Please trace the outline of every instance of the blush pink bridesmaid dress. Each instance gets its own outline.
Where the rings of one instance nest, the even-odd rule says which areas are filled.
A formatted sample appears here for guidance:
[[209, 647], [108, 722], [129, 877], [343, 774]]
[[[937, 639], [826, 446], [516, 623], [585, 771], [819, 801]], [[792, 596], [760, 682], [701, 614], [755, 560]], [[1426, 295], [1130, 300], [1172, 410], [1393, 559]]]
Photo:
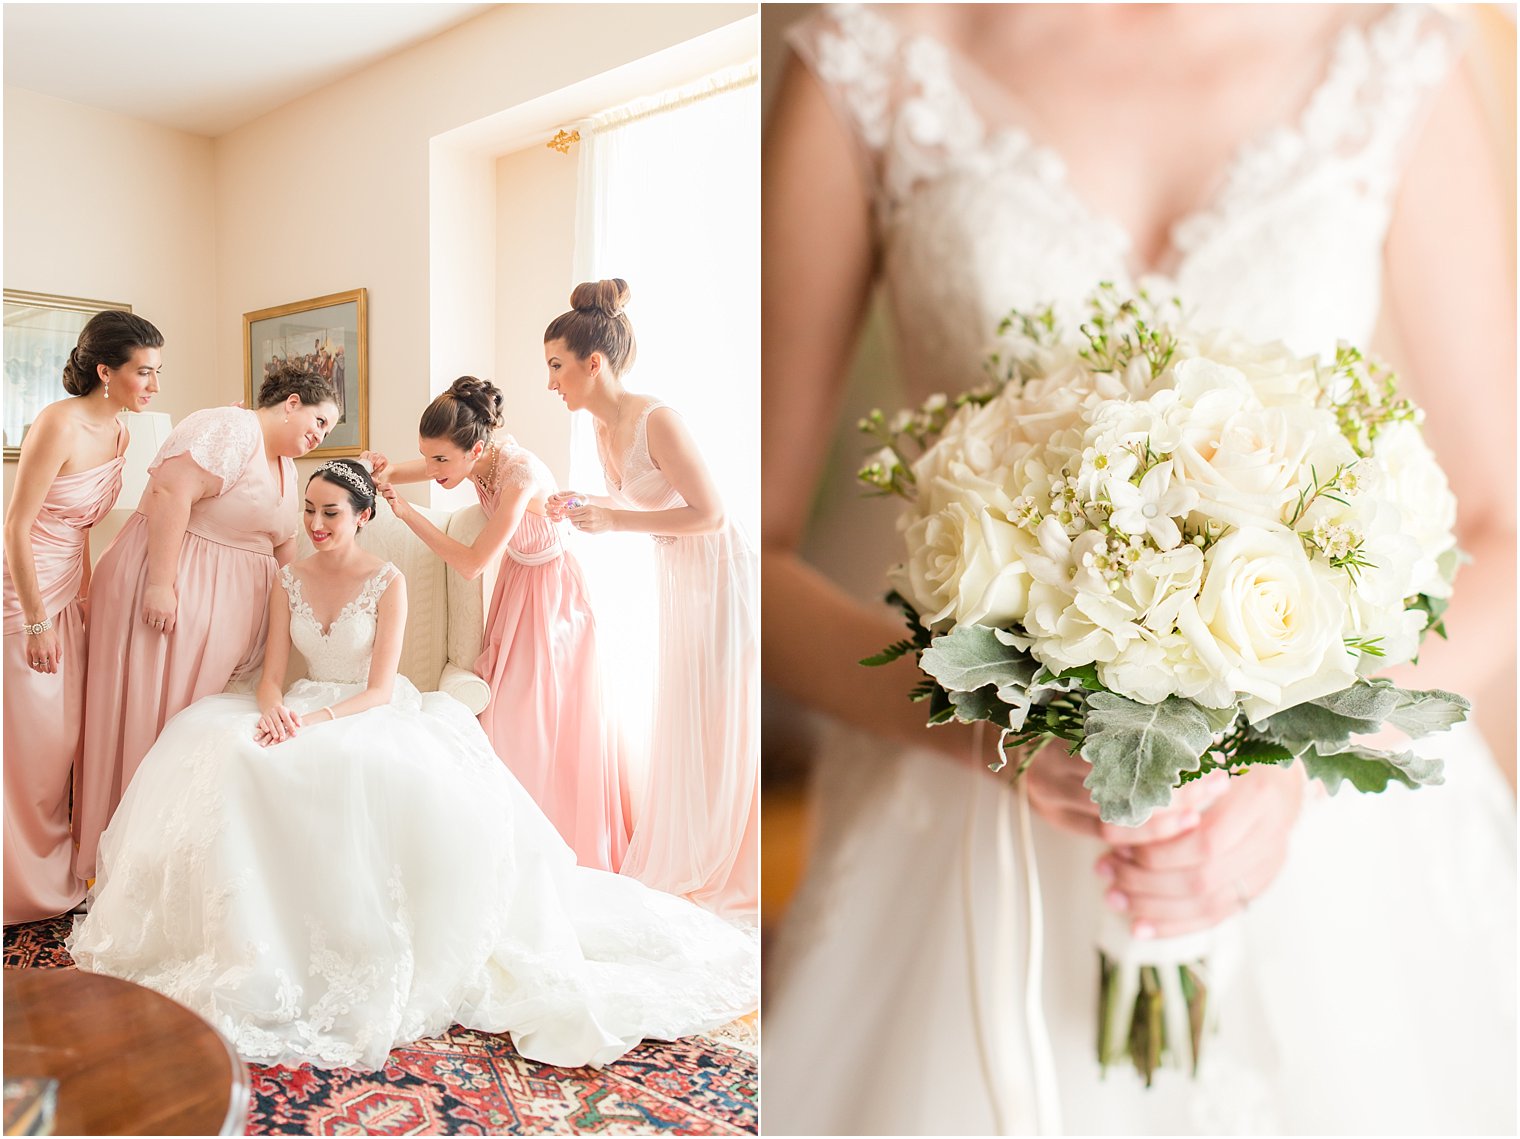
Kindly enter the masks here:
[[266, 464], [257, 412], [227, 407], [201, 410], [189, 416], [169, 435], [149, 471], [183, 453], [222, 482], [220, 493], [193, 503], [176, 571], [177, 611], [175, 629], [167, 634], [146, 626], [140, 614], [148, 580], [149, 522], [139, 509], [97, 563], [91, 593], [90, 684], [86, 693], [83, 746], [76, 781], [74, 832], [79, 842], [74, 871], [84, 880], [94, 877], [98, 841], [141, 760], [170, 718], [202, 697], [221, 692], [232, 681], [255, 677], [262, 663], [270, 589], [277, 569], [274, 549], [294, 535], [298, 519], [296, 473], [292, 459], [281, 458], [281, 485], [276, 485]]
[[[682, 536], [655, 536], [660, 636], [647, 787], [638, 806], [623, 872], [666, 892], [684, 896], [733, 921], [748, 922], [757, 919], [759, 902], [759, 645], [757, 557], [742, 532], [729, 520], [719, 532]], [[654, 401], [641, 412], [618, 482], [601, 454], [609, 495], [617, 508], [646, 511], [674, 509], [687, 504], [650, 459], [646, 430], [650, 413], [666, 405]]]
[[[507, 547], [488, 611], [483, 651], [474, 669], [490, 686], [491, 698], [479, 719], [496, 752], [556, 827], [582, 866], [616, 872], [622, 863], [628, 838], [620, 790], [617, 734], [604, 717], [594, 621], [580, 565], [562, 545], [556, 525], [532, 511], [525, 512]], [[488, 516], [497, 510], [503, 488], [529, 486], [545, 495], [554, 493], [554, 479], [542, 462], [508, 438], [498, 460], [502, 470], [493, 493], [481, 490], [481, 504]]]
[[[8, 566], [3, 573], [4, 621], [4, 924], [33, 921], [66, 913], [84, 897], [85, 885], [73, 872], [73, 841], [70, 822], [70, 780], [80, 750], [87, 661], [87, 637], [84, 615], [77, 598], [84, 574], [89, 531], [113, 507], [121, 488], [124, 457], [120, 454], [102, 465], [55, 478], [32, 526], [30, 540], [39, 591], [60, 643], [62, 657], [56, 673], [40, 673], [30, 667], [23, 627], [26, 620]], [[125, 449], [125, 430], [118, 435], [118, 449]]]

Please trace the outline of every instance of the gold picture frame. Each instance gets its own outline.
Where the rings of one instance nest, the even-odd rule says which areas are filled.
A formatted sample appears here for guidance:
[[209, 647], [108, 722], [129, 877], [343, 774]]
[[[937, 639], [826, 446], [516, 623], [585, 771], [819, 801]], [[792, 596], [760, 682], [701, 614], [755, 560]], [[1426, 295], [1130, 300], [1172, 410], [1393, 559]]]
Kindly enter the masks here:
[[62, 381], [63, 368], [84, 326], [95, 313], [109, 310], [132, 311], [130, 304], [9, 289], [3, 289], [4, 352], [3, 453], [5, 459], [17, 459], [25, 433], [43, 406], [67, 397]]
[[257, 407], [257, 386], [272, 367], [293, 359], [336, 381], [339, 392], [339, 417], [326, 441], [307, 455], [314, 458], [356, 457], [369, 447], [368, 406], [367, 290], [361, 288], [245, 313], [243, 319], [245, 378], [245, 407]]

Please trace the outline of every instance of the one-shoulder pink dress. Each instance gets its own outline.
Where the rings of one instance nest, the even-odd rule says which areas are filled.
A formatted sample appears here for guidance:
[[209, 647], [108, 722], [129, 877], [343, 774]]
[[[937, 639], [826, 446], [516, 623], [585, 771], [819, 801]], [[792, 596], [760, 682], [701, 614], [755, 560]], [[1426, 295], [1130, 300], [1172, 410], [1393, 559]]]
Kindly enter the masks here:
[[[659, 889], [688, 898], [734, 921], [753, 921], [759, 914], [759, 630], [757, 557], [742, 531], [730, 520], [716, 533], [655, 537], [659, 616], [659, 642], [647, 788], [636, 808], [632, 836], [622, 872]], [[601, 452], [609, 495], [618, 508], [645, 511], [675, 509], [687, 504], [651, 460], [646, 433], [651, 411], [667, 406], [654, 401], [642, 411], [617, 481]]]
[[[508, 545], [489, 607], [483, 650], [474, 670], [490, 684], [491, 698], [479, 718], [493, 748], [574, 850], [580, 865], [616, 872], [621, 865], [628, 839], [620, 792], [617, 733], [604, 716], [594, 619], [580, 565], [562, 545], [556, 525], [532, 511], [525, 512]], [[537, 457], [508, 440], [498, 461], [502, 468], [494, 493], [481, 492], [481, 503], [488, 516], [496, 512], [504, 489], [531, 485], [546, 495], [555, 491], [552, 475]]]
[[220, 492], [193, 503], [176, 570], [177, 613], [174, 631], [165, 633], [145, 625], [140, 612], [148, 584], [149, 525], [139, 508], [98, 561], [91, 590], [90, 683], [86, 692], [83, 748], [76, 783], [74, 829], [79, 845], [74, 869], [81, 879], [94, 877], [97, 843], [138, 765], [170, 718], [201, 697], [221, 692], [232, 681], [255, 677], [263, 660], [270, 589], [277, 569], [274, 549], [293, 536], [298, 521], [296, 475], [293, 460], [281, 458], [281, 485], [276, 484], [266, 463], [257, 412], [224, 406], [192, 413], [169, 435], [149, 471], [183, 453], [222, 483]]
[[[30, 667], [23, 627], [26, 619], [7, 565], [4, 571], [4, 924], [38, 920], [67, 912], [83, 898], [86, 884], [74, 875], [70, 816], [71, 778], [80, 751], [87, 668], [87, 631], [78, 595], [88, 557], [88, 531], [110, 511], [120, 493], [124, 460], [121, 454], [101, 465], [54, 479], [31, 528], [30, 540], [38, 587], [60, 644], [61, 658], [57, 673], [39, 673]], [[118, 436], [118, 449], [125, 448], [124, 430]]]

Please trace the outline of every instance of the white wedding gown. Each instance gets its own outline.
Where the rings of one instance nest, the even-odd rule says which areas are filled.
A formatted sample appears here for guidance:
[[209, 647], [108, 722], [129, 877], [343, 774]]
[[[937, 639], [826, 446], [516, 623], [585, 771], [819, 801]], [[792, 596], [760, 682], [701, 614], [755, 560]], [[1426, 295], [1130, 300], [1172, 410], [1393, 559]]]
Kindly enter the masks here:
[[[100, 870], [88, 914], [77, 921], [68, 946], [79, 968], [132, 980], [171, 997], [207, 1018], [249, 1061], [375, 1069], [394, 1045], [443, 1032], [452, 1024], [510, 1034], [521, 1055], [561, 1066], [609, 1064], [646, 1038], [671, 1039], [715, 1028], [755, 1007], [759, 973], [752, 939], [690, 903], [650, 890], [634, 880], [577, 866], [573, 853], [496, 755], [470, 711], [447, 694], [421, 692], [398, 675], [390, 704], [302, 729], [293, 739], [264, 749], [252, 741], [259, 713], [251, 696], [223, 694], [200, 700], [170, 721], [134, 777], [102, 841]], [[291, 640], [308, 661], [310, 677], [292, 686], [285, 703], [301, 714], [328, 706], [363, 689], [374, 641], [378, 600], [397, 572], [388, 562], [323, 633], [287, 567], [279, 577], [291, 604]]]
[[[1067, 1133], [1515, 1133], [1515, 832], [1512, 799], [1476, 730], [1465, 725], [1422, 746], [1448, 761], [1444, 787], [1309, 800], [1282, 875], [1223, 936], [1236, 965], [1218, 997], [1219, 1032], [1206, 1040], [1198, 1079], [1164, 1069], [1148, 1091], [1130, 1067], [1099, 1076], [1095, 1056], [1100, 845], [1032, 822], [1044, 919], [1042, 1000], [1056, 1088], [1036, 1077], [1042, 1034], [1025, 998], [1028, 862], [999, 837], [1012, 793], [1005, 784], [925, 751], [905, 751], [832, 726], [815, 767], [816, 843], [805, 882], [766, 962], [763, 1125], [768, 1134], [1033, 1132], [1057, 1119]], [[883, 277], [906, 390], [869, 392], [867, 406], [913, 406], [930, 394], [975, 385], [995, 325], [1010, 307], [1054, 302], [1066, 315], [1099, 280], [1133, 286], [1127, 234], [1075, 197], [1058, 154], [1025, 134], [1007, 97], [935, 39], [905, 33], [881, 10], [837, 7], [796, 25], [792, 44], [828, 92], [869, 170]], [[1167, 277], [1150, 283], [1160, 294], [1178, 293], [1204, 320], [1315, 353], [1369, 340], [1379, 307], [1382, 248], [1408, 137], [1451, 62], [1450, 29], [1423, 9], [1398, 9], [1338, 38], [1325, 78], [1298, 121], [1241, 149], [1211, 204], [1174, 229]], [[892, 506], [860, 497], [849, 461], [837, 463], [812, 527], [808, 556], [855, 597], [880, 600], [886, 566], [901, 557]]]

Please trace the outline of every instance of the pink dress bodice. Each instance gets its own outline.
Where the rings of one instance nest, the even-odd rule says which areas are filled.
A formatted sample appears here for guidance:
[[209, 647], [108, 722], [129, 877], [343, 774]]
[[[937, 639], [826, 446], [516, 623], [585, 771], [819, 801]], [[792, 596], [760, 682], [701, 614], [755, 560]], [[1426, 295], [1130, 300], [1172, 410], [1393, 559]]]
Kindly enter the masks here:
[[296, 470], [292, 459], [281, 456], [282, 486], [276, 484], [263, 457], [263, 439], [256, 412], [238, 408], [212, 408], [199, 411], [185, 418], [164, 443], [150, 468], [151, 474], [170, 458], [187, 453], [204, 470], [220, 479], [223, 487], [216, 495], [198, 500], [192, 506], [187, 531], [221, 545], [269, 555], [296, 532]]
[[[118, 456], [96, 467], [54, 478], [31, 529], [30, 539], [38, 585], [47, 615], [53, 615], [76, 596], [82, 579], [90, 529], [110, 511], [120, 493], [124, 456]], [[26, 621], [7, 565], [4, 571], [4, 633], [19, 633]]]
[[[552, 495], [556, 488], [555, 480], [545, 464], [535, 455], [521, 447], [509, 435], [502, 445], [494, 488], [490, 490], [477, 486], [482, 508], [488, 517], [493, 516], [499, 508], [502, 495], [508, 488], [532, 487], [534, 497]], [[532, 565], [551, 560], [563, 552], [558, 526], [541, 514], [527, 509], [508, 543], [507, 556], [520, 563]]]

